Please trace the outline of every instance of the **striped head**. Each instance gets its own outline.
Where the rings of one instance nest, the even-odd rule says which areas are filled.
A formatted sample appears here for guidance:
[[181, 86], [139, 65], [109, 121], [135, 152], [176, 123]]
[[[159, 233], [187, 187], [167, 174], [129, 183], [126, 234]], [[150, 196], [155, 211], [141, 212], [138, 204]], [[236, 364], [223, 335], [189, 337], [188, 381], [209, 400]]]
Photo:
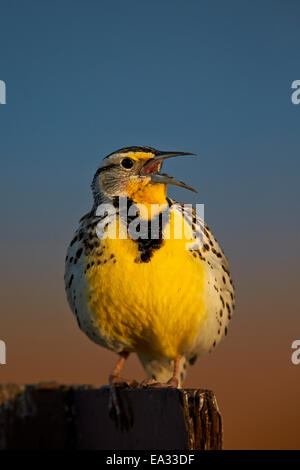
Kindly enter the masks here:
[[122, 197], [126, 196], [136, 203], [155, 204], [161, 204], [165, 202], [166, 198], [166, 190], [167, 184], [177, 185], [196, 192], [195, 190], [184, 183], [168, 175], [160, 173], [163, 161], [168, 158], [187, 155], [195, 155], [191, 153], [159, 151], [150, 147], [128, 147], [117, 150], [104, 158], [102, 165], [96, 172], [93, 179], [92, 187], [95, 203], [111, 200], [116, 197]]

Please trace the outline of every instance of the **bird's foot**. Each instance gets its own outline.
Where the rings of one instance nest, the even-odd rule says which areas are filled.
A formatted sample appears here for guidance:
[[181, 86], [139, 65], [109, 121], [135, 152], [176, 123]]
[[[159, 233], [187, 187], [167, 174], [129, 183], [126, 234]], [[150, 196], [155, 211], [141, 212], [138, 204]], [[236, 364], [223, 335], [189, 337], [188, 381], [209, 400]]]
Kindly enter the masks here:
[[177, 377], [173, 377], [167, 382], [167, 386], [173, 388], [178, 388], [179, 386], [179, 381]]
[[137, 388], [139, 383], [135, 380], [126, 379], [117, 375], [112, 374], [109, 378], [110, 389], [109, 398], [109, 413], [110, 417], [114, 420], [117, 426], [121, 424], [121, 428], [129, 429], [130, 425], [130, 421], [127, 416], [123, 407], [121, 399], [119, 392], [120, 389], [129, 388]]
[[109, 384], [112, 386], [120, 387], [124, 387], [137, 388], [139, 385], [137, 381], [136, 380], [132, 380], [126, 379], [117, 375], [111, 374], [109, 378]]
[[158, 382], [154, 379], [153, 378], [145, 379], [145, 380], [141, 382], [140, 387], [145, 388], [178, 388], [179, 384], [179, 382], [177, 378], [176, 377], [172, 377], [168, 382], [164, 383]]
[[157, 379], [151, 378], [146, 378], [148, 379], [144, 379], [139, 385], [140, 388], [145, 388], [150, 387], [158, 383], [156, 380]]

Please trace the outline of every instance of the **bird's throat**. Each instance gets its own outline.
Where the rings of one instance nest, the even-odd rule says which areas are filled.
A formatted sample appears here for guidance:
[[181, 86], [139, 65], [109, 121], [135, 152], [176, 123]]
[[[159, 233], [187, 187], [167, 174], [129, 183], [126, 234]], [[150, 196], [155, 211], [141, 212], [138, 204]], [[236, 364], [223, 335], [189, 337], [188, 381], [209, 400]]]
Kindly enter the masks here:
[[157, 212], [155, 207], [151, 207], [154, 205], [163, 205], [167, 204], [166, 195], [167, 189], [165, 184], [153, 184], [148, 182], [150, 181], [146, 180], [144, 181], [131, 181], [127, 186], [127, 197], [131, 199], [135, 204], [143, 204], [147, 208], [148, 214], [148, 218], [152, 217], [151, 216], [151, 210], [153, 215], [155, 214], [152, 212]]

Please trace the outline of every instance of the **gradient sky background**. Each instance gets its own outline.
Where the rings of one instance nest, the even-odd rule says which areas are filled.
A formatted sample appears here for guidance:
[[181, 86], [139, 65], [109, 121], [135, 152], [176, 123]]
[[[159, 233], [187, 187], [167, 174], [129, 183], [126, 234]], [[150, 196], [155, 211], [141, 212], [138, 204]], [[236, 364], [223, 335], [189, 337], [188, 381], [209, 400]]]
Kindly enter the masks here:
[[[237, 291], [237, 308], [226, 339], [212, 355], [198, 360], [188, 376], [186, 386], [210, 388], [215, 391], [224, 418], [225, 448], [300, 448], [300, 367], [291, 363], [291, 342], [300, 338], [299, 294], [299, 247], [300, 105], [291, 104], [291, 82], [300, 78], [300, 5], [298, 1], [140, 1], [23, 1], [0, 0], [0, 78], [7, 84], [7, 105], [0, 105], [1, 206], [1, 299], [0, 338], [7, 343], [7, 365], [0, 365], [0, 381], [31, 382], [55, 380], [67, 383], [105, 383], [117, 356], [92, 343], [78, 328], [65, 299], [63, 277], [65, 251], [80, 218], [92, 206], [90, 183], [94, 172], [105, 155], [122, 146], [148, 145], [165, 150], [191, 151], [199, 154], [198, 159], [177, 159], [166, 164], [165, 169], [199, 190], [196, 196], [181, 189], [170, 188], [169, 194], [180, 201], [205, 203], [205, 218], [229, 258]], [[126, 371], [128, 376], [143, 379], [143, 371], [135, 358], [130, 358]]]

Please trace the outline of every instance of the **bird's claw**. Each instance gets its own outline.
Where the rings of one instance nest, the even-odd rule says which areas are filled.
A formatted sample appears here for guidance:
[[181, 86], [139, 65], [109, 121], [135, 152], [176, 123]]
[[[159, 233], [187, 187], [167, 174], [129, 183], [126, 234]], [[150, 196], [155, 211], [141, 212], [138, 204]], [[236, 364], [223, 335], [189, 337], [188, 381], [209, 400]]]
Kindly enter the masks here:
[[164, 383], [159, 382], [152, 378], [146, 379], [140, 383], [140, 387], [143, 388], [178, 388], [179, 384], [179, 382], [177, 378], [176, 377], [172, 377], [168, 382]]
[[130, 419], [127, 417], [122, 405], [122, 403], [118, 392], [120, 389], [133, 388], [137, 388], [139, 384], [136, 380], [129, 380], [116, 375], [111, 375], [109, 378], [110, 387], [109, 400], [109, 415], [115, 422], [117, 426], [120, 424], [122, 428], [128, 429], [130, 426]]
[[137, 388], [139, 384], [138, 383], [136, 380], [132, 380], [126, 379], [122, 377], [115, 375], [110, 375], [109, 379], [109, 383], [111, 386], [124, 387]]

